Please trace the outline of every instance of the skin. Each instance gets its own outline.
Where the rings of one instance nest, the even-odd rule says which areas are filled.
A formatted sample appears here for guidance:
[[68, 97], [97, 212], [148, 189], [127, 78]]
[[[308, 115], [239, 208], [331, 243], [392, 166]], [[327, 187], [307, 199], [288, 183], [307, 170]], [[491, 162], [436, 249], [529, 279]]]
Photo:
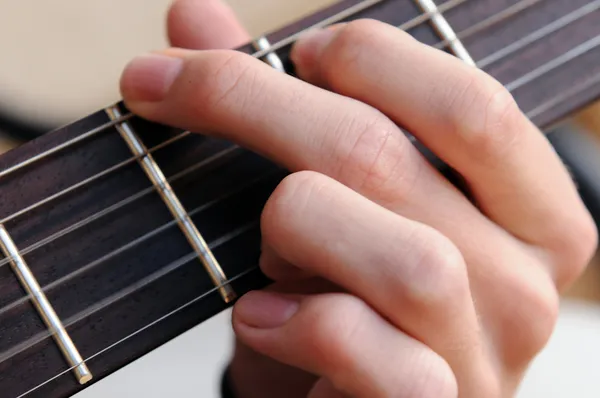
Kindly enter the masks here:
[[[252, 292], [236, 303], [232, 320], [237, 339], [231, 369], [234, 387], [240, 398], [310, 397], [406, 398], [512, 397], [530, 363], [547, 343], [557, 320], [559, 295], [582, 274], [597, 246], [597, 231], [569, 175], [545, 137], [523, 115], [508, 92], [491, 77], [442, 52], [424, 46], [391, 26], [363, 20], [306, 35], [295, 45], [292, 56], [302, 81], [279, 73], [254, 58], [228, 50], [247, 42], [248, 36], [229, 8], [217, 0], [176, 0], [168, 16], [169, 35], [173, 48], [134, 59], [123, 72], [121, 89], [129, 109], [150, 120], [194, 131], [209, 131], [255, 151], [279, 163], [292, 172], [273, 193], [262, 215], [263, 249], [261, 268], [277, 283], [267, 291]], [[397, 126], [407, 129], [464, 177], [474, 201], [468, 200], [425, 161]]]

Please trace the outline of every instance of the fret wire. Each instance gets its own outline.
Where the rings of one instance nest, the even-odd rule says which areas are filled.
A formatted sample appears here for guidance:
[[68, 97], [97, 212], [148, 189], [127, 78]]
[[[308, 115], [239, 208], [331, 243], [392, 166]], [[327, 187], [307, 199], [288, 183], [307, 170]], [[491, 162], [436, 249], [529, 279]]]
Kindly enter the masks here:
[[484, 68], [527, 46], [552, 34], [578, 20], [600, 9], [600, 0], [595, 0], [582, 7], [558, 19], [509, 45], [495, 52], [478, 62], [479, 68]]
[[[176, 220], [173, 220], [155, 229], [112, 251], [64, 276], [42, 287], [40, 291], [47, 293], [67, 282], [72, 280], [78, 276], [87, 272], [101, 265], [107, 261], [139, 245], [169, 229], [177, 225]], [[216, 198], [194, 209], [189, 214], [191, 218], [205, 211], [231, 197], [242, 192], [258, 183], [276, 175], [280, 171], [276, 171], [268, 172], [243, 184], [235, 189], [223, 194]], [[28, 294], [13, 302], [0, 308], [0, 316], [11, 310], [20, 306], [27, 302], [33, 297]], [[22, 255], [27, 254], [22, 251]]]
[[[148, 148], [130, 123], [127, 122], [117, 125], [117, 130], [133, 154], [140, 157], [138, 164], [152, 184], [160, 198], [178, 224], [180, 231], [197, 254], [199, 261], [216, 286], [227, 280], [225, 272], [206, 242], [204, 237], [200, 232], [197, 225], [193, 222], [181, 200], [167, 180], [162, 167], [156, 161], [152, 154], [148, 154]], [[227, 303], [235, 301], [237, 294], [228, 286], [220, 291], [223, 299]], [[119, 118], [121, 114], [118, 104], [104, 109], [112, 120]]]
[[418, 16], [396, 27], [405, 31], [419, 26], [429, 21], [431, 17], [438, 13], [443, 13], [452, 9], [464, 3], [469, 0], [451, 0], [437, 6], [437, 11], [433, 12], [423, 12]]
[[583, 55], [587, 54], [591, 51], [600, 46], [600, 34], [548, 62], [506, 85], [508, 91], [512, 92], [537, 79], [565, 64]]
[[53, 337], [57, 347], [66, 361], [71, 365], [75, 365], [74, 375], [79, 383], [83, 385], [92, 380], [93, 376], [86, 364], [82, 362], [83, 360], [76, 345], [74, 344], [61, 319], [57, 314], [52, 304], [45, 294], [42, 290], [37, 279], [28, 265], [21, 255], [11, 236], [4, 225], [0, 225], [0, 247], [3, 254], [14, 258], [11, 262], [11, 266], [14, 273], [20, 282], [21, 287], [26, 291], [31, 299], [31, 302], [37, 314]]
[[[66, 329], [90, 316], [131, 295], [157, 281], [163, 277], [181, 268], [196, 258], [196, 252], [186, 255], [172, 262], [155, 272], [91, 306], [70, 317], [63, 322]], [[31, 347], [50, 337], [54, 334], [47, 331], [41, 332], [0, 355], [0, 363], [3, 363]], [[210, 243], [211, 248], [216, 249], [249, 231], [257, 226], [259, 222], [255, 221], [247, 224], [221, 237]], [[218, 293], [219, 289], [229, 286], [234, 282], [255, 271], [258, 267], [253, 267], [225, 281], [221, 284], [212, 288], [201, 295], [203, 298], [213, 293]], [[106, 351], [105, 349], [83, 360], [82, 363], [88, 362], [95, 357]], [[128, 335], [131, 336], [141, 333], [142, 329], [138, 329], [134, 334]], [[21, 395], [23, 396], [33, 391], [33, 389]], [[69, 369], [60, 375], [65, 374], [73, 369]], [[146, 326], [143, 330], [147, 329], [152, 326]], [[125, 341], [122, 338], [119, 342]], [[74, 368], [80, 365], [75, 364]], [[181, 305], [179, 311], [183, 309]], [[40, 384], [36, 389], [42, 386]], [[153, 324], [159, 323], [155, 321]]]
[[566, 100], [572, 97], [581, 93], [591, 87], [595, 85], [600, 83], [600, 73], [599, 73], [579, 84], [574, 86], [568, 90], [543, 103], [537, 107], [526, 113], [528, 118], [532, 119], [557, 106], [564, 102]]
[[[98, 352], [88, 357], [83, 361], [88, 362], [123, 343], [174, 315], [199, 302], [218, 291], [218, 288], [225, 286], [225, 284], [222, 286], [218, 286], [209, 290], [161, 317], [154, 321], [119, 340]], [[67, 369], [27, 391], [15, 398], [22, 398], [26, 396], [71, 371], [73, 369]], [[243, 272], [228, 280], [227, 285], [235, 282], [258, 270], [258, 267], [253, 267]]]
[[[547, 0], [521, 0], [521, 1], [479, 22], [460, 32], [456, 35], [458, 39], [465, 39], [479, 32], [499, 23], [536, 4]], [[439, 49], [441, 49], [451, 44], [451, 41], [447, 40], [443, 40], [432, 47]]]
[[434, 14], [431, 18], [431, 24], [435, 31], [440, 36], [446, 41], [450, 43], [448, 46], [453, 54], [467, 64], [471, 66], [475, 66], [475, 62], [472, 58], [470, 54], [461, 41], [457, 36], [456, 32], [447, 20], [444, 14], [439, 9], [435, 1], [436, 0], [414, 0], [420, 8], [427, 12]]

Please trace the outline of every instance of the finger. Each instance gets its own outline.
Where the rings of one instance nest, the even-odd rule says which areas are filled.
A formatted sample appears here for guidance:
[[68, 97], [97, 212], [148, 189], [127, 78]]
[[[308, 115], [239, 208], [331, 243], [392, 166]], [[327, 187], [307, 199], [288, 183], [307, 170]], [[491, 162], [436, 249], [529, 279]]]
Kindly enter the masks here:
[[[547, 140], [519, 109], [508, 91], [486, 74], [445, 53], [423, 45], [392, 26], [373, 21], [359, 21], [314, 33], [297, 43], [292, 53], [299, 75], [310, 81], [330, 87], [337, 92], [359, 99], [379, 109], [406, 128], [434, 152], [466, 178], [479, 205], [488, 216], [526, 242], [554, 249], [571, 266], [586, 266], [595, 245], [595, 228], [565, 168]], [[579, 273], [577, 268], [558, 277], [563, 280], [570, 280]]]
[[122, 75], [121, 89], [126, 103], [133, 112], [153, 121], [193, 131], [207, 131], [261, 154], [292, 171], [313, 170], [330, 176], [375, 201], [408, 217], [451, 225], [465, 223], [477, 230], [484, 227], [496, 231], [496, 235], [504, 234], [482, 217], [480, 213], [423, 158], [396, 125], [375, 109], [357, 101], [318, 88], [276, 71], [250, 56], [230, 51], [184, 52], [171, 56], [142, 57], [132, 62]]
[[236, 304], [233, 314], [233, 325], [237, 336], [254, 350], [284, 363], [330, 379], [338, 390], [350, 396], [363, 398], [404, 397], [412, 396], [444, 398], [457, 396], [456, 382], [451, 370], [443, 359], [421, 343], [395, 329], [361, 301], [349, 295], [285, 296], [262, 292], [250, 292]]
[[395, 325], [426, 344], [448, 361], [457, 374], [469, 375], [471, 380], [464, 380], [464, 388], [471, 388], [479, 379], [473, 376], [484, 369], [479, 330], [470, 292], [466, 266], [458, 250], [444, 237], [430, 228], [397, 215], [359, 195], [336, 181], [314, 172], [295, 173], [285, 179], [275, 191], [265, 207], [261, 223], [263, 239], [281, 258], [303, 270], [318, 275], [339, 285], [361, 298]]
[[230, 7], [221, 0], [176, 0], [172, 5], [169, 11], [167, 21], [167, 30], [171, 44], [176, 47], [192, 49], [232, 49], [240, 47], [249, 41], [250, 36], [241, 24]]

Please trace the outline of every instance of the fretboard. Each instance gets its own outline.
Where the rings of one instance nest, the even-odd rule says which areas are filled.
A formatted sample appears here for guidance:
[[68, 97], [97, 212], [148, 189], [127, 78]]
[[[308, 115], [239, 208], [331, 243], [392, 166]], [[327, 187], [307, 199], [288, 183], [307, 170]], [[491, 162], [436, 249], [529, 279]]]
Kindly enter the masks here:
[[[18, 250], [12, 259], [0, 261], [0, 395], [8, 397], [65, 397], [77, 392], [232, 305], [224, 299], [224, 287], [240, 295], [269, 283], [256, 267], [260, 251], [259, 216], [268, 197], [287, 172], [255, 154], [224, 141], [153, 124], [135, 117], [120, 105], [119, 116], [103, 110], [0, 156], [0, 222]], [[508, 87], [525, 113], [539, 126], [544, 129], [600, 96], [600, 0], [454, 0], [437, 3], [439, 13], [431, 13], [431, 2], [408, 0], [346, 0], [265, 37], [275, 49], [264, 59], [294, 75], [288, 55], [294, 35], [324, 20], [330, 23], [370, 17], [405, 29], [422, 42], [471, 61]], [[29, 268], [93, 379], [81, 386], [65, 352], [61, 350], [13, 269], [18, 262]], [[148, 151], [138, 157], [124, 138], [130, 131]], [[205, 242], [221, 273], [212, 270], [195, 238]], [[238, 50], [254, 55], [261, 47], [251, 43]], [[154, 175], [148, 170], [164, 174], [164, 181]], [[176, 217], [182, 210], [188, 219]]]

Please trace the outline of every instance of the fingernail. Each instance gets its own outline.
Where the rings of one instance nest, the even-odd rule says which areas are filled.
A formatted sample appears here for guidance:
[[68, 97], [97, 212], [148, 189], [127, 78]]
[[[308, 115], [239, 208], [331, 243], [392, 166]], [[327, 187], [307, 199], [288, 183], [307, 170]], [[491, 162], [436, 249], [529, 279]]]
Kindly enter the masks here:
[[299, 67], [304, 68], [311, 68], [317, 62], [324, 50], [334, 37], [339, 26], [335, 26], [325, 29], [309, 31], [297, 40], [294, 46], [291, 56], [292, 61]]
[[161, 54], [148, 54], [136, 58], [130, 62], [123, 73], [121, 81], [121, 87], [122, 93], [126, 100], [132, 101], [153, 102], [157, 102], [163, 100], [169, 91], [173, 83], [181, 71], [183, 64], [182, 59]]
[[297, 311], [299, 306], [299, 302], [289, 297], [274, 293], [255, 291], [249, 293], [240, 299], [235, 308], [235, 313], [239, 321], [253, 328], [262, 329], [271, 329], [279, 327], [285, 324]]

